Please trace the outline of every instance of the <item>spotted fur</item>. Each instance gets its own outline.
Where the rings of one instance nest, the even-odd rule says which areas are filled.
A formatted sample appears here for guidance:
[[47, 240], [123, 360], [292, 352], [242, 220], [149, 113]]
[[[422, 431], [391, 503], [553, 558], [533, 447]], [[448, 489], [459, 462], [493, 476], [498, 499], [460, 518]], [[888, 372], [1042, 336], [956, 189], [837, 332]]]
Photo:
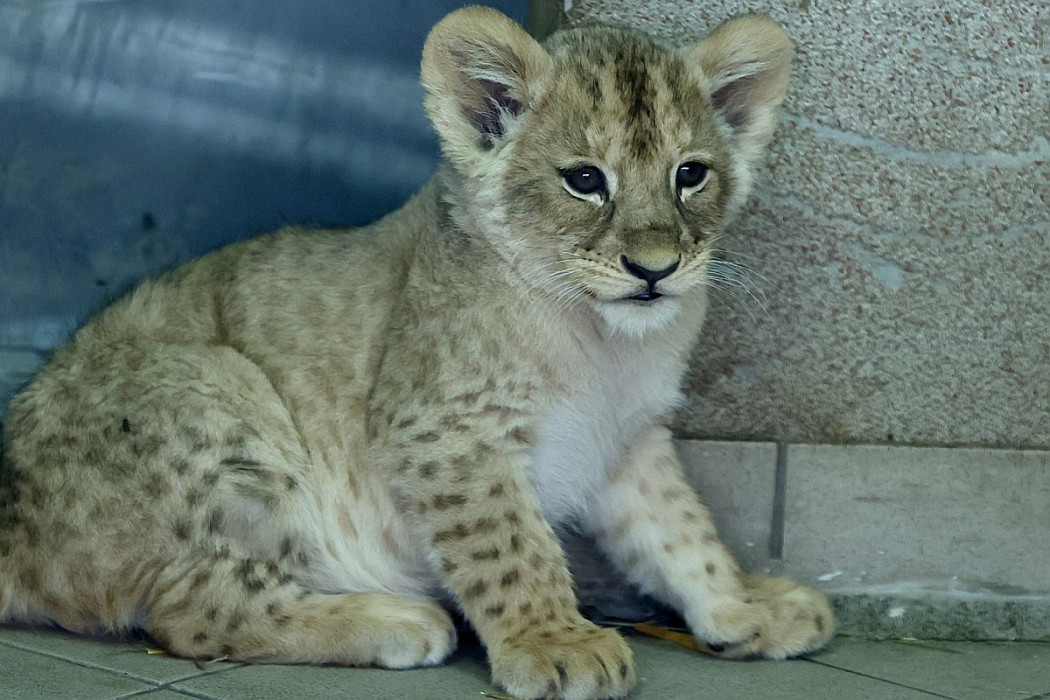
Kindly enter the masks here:
[[[231, 246], [145, 283], [84, 326], [9, 407], [0, 484], [0, 620], [49, 620], [74, 631], [145, 629], [171, 652], [186, 657], [403, 667], [440, 663], [455, 646], [454, 628], [440, 600], [462, 610], [487, 647], [495, 683], [521, 697], [624, 697], [636, 679], [630, 650], [615, 631], [596, 628], [581, 616], [554, 528], [574, 523], [590, 532], [632, 582], [680, 610], [698, 637], [724, 646], [728, 656], [788, 657], [817, 648], [831, 635], [833, 618], [823, 597], [789, 582], [745, 576], [719, 541], [709, 514], [683, 479], [664, 421], [679, 399], [678, 384], [705, 313], [706, 268], [714, 242], [743, 201], [787, 84], [790, 44], [776, 25], [757, 16], [732, 20], [694, 46], [675, 51], [622, 29], [591, 27], [557, 33], [543, 48], [496, 11], [472, 7], [447, 16], [427, 38], [422, 71], [428, 110], [442, 140], [446, 162], [430, 184], [398, 212], [362, 230], [289, 230]], [[601, 169], [606, 188], [596, 196], [573, 195], [562, 174], [583, 164]], [[708, 177], [694, 192], [678, 188], [675, 172], [683, 162], [702, 162]], [[639, 269], [674, 271], [656, 283], [642, 281], [624, 261]]]

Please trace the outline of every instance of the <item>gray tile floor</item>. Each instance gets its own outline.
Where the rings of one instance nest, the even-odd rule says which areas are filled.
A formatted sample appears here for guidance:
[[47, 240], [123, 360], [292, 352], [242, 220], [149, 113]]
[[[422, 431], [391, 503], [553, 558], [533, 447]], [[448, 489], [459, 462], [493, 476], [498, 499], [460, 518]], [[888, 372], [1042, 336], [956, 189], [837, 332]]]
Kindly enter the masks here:
[[[827, 650], [811, 659], [780, 663], [716, 661], [655, 640], [636, 638], [632, 640], [641, 679], [633, 699], [720, 698], [727, 700], [917, 700], [935, 698], [962, 700], [1050, 700], [1050, 644], [1030, 643], [875, 642], [839, 637]], [[216, 663], [199, 667], [192, 662], [148, 653], [145, 643], [82, 639], [57, 632], [0, 628], [0, 699], [25, 700], [64, 698], [103, 699], [138, 697], [161, 700], [192, 697], [231, 700], [323, 698], [481, 698], [491, 690], [483, 657], [475, 646], [462, 649], [449, 664], [441, 668], [396, 672], [368, 669], [260, 666]]]

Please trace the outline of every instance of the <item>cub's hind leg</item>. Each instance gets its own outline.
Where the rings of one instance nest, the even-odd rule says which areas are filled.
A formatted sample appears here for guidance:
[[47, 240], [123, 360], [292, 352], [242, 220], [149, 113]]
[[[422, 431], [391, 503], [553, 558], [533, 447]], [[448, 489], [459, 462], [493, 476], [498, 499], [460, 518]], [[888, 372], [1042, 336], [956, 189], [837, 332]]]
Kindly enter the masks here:
[[375, 665], [391, 669], [440, 664], [453, 650], [456, 642], [455, 629], [447, 612], [433, 601], [381, 593], [321, 594], [302, 588], [278, 562], [242, 558], [223, 553], [197, 557], [192, 563], [170, 566], [159, 572], [147, 600], [147, 631], [173, 654], [193, 658], [217, 658], [266, 663], [330, 663], [359, 666]]
[[[421, 589], [392, 557], [382, 558], [381, 536], [361, 523], [356, 540], [338, 515], [374, 512], [346, 496], [338, 513], [320, 498], [338, 492], [346, 477], [338, 480], [311, 454], [293, 416], [261, 369], [231, 347], [171, 344], [141, 340], [97, 344], [90, 337], [67, 349], [12, 403], [8, 424], [0, 519], [0, 615], [8, 619], [48, 619], [74, 631], [128, 630], [159, 604], [150, 624], [159, 638], [179, 642], [179, 654], [219, 654], [222, 645], [260, 648], [259, 634], [254, 645], [229, 637], [216, 649], [195, 649], [174, 632], [191, 625], [190, 643], [199, 632], [217, 640], [218, 629], [206, 630], [192, 595], [181, 595], [185, 606], [163, 606], [158, 594], [182, 590], [177, 576], [193, 581], [216, 578], [207, 594], [217, 615], [226, 610], [227, 626], [251, 591], [237, 587], [237, 567], [222, 560], [206, 561], [214, 553], [231, 552], [245, 560], [274, 563], [281, 571], [260, 570], [267, 592], [280, 577], [294, 577], [291, 601], [273, 587], [273, 602], [298, 611], [288, 619], [317, 619], [319, 629], [350, 629], [354, 615], [367, 622], [357, 634], [362, 638], [381, 630], [410, 649], [413, 628], [432, 648], [400, 659], [373, 648], [380, 663], [422, 663], [447, 647], [445, 618], [432, 605], [386, 598], [334, 596], [294, 598], [301, 590], [415, 592]], [[303, 660], [328, 660], [318, 649], [284, 640], [279, 650], [250, 652], [261, 658], [293, 658], [291, 649], [305, 650]], [[344, 640], [341, 657], [348, 663], [364, 658], [362, 648]], [[259, 617], [259, 609], [248, 607], [243, 616]], [[221, 591], [236, 597], [224, 603]]]

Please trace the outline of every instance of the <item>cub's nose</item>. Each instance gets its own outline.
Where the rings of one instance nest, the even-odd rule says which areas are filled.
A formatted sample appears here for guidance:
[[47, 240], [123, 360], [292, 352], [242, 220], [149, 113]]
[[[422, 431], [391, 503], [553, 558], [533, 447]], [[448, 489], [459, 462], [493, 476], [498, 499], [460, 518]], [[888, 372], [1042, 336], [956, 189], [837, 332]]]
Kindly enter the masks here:
[[657, 282], [671, 275], [679, 266], [680, 261], [677, 261], [671, 265], [659, 270], [652, 270], [629, 260], [626, 256], [621, 256], [621, 262], [627, 271], [646, 282], [651, 292]]

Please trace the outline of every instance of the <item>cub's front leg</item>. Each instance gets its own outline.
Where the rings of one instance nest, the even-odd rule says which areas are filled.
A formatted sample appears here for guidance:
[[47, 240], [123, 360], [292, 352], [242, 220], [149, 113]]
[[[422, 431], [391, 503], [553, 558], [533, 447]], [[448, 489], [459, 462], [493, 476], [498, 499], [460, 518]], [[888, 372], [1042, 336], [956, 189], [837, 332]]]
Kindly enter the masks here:
[[615, 631], [598, 628], [580, 615], [561, 547], [543, 514], [528, 472], [527, 408], [497, 386], [497, 380], [478, 380], [458, 393], [441, 396], [440, 407], [403, 405], [392, 414], [388, 436], [380, 447], [386, 454], [395, 489], [418, 536], [428, 543], [442, 580], [477, 631], [488, 650], [494, 681], [515, 696], [572, 698], [623, 697], [635, 681], [630, 649]]
[[744, 574], [718, 537], [712, 518], [684, 477], [668, 429], [654, 425], [639, 432], [630, 442], [626, 458], [612, 471], [606, 484], [596, 495], [589, 511], [589, 524], [603, 547], [634, 584], [679, 611], [698, 639], [725, 647], [723, 655], [731, 657], [761, 656], [778, 659], [805, 654], [824, 646], [833, 632], [833, 615], [824, 595], [786, 580]]

